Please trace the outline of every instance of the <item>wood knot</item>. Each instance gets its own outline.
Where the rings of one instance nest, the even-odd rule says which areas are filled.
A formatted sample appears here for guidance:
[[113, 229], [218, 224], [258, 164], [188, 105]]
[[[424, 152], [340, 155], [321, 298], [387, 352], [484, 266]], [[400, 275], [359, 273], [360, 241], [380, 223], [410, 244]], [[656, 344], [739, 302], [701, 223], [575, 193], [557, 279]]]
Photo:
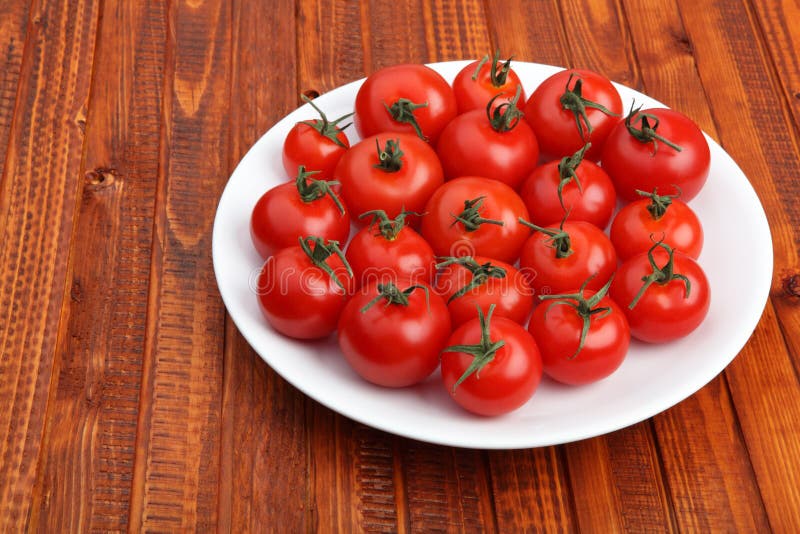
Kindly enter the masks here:
[[87, 183], [96, 187], [106, 187], [111, 186], [115, 181], [118, 174], [115, 168], [107, 167], [98, 167], [93, 170], [86, 172], [85, 177]]
[[312, 100], [320, 96], [320, 92], [318, 90], [314, 89], [308, 89], [302, 92], [303, 95]]
[[791, 297], [800, 298], [800, 273], [792, 273], [788, 274], [782, 278], [782, 287], [785, 294]]

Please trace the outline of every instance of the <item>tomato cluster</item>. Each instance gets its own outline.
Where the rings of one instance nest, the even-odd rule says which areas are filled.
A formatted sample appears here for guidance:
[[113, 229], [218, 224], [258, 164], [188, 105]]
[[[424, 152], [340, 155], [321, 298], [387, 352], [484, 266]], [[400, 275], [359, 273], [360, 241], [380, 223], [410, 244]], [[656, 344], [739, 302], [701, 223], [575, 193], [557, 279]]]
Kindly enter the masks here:
[[[674, 110], [631, 108], [623, 117], [622, 100], [611, 82], [596, 72], [573, 69], [558, 72], [534, 88], [529, 99], [509, 60], [500, 61], [499, 53], [467, 65], [451, 85], [431, 67], [413, 64], [388, 67], [369, 76], [356, 94], [354, 113], [331, 121], [316, 107], [320, 117], [295, 124], [282, 147], [284, 168], [293, 181], [268, 190], [257, 202], [251, 216], [251, 237], [265, 261], [258, 278], [258, 300], [266, 320], [280, 334], [304, 340], [336, 335], [343, 356], [357, 374], [382, 387], [405, 387], [421, 382], [440, 367], [443, 384], [454, 400], [470, 412], [490, 416], [512, 411], [529, 401], [544, 376], [569, 385], [587, 384], [608, 376], [624, 362], [632, 337], [651, 343], [667, 342], [689, 334], [706, 318], [710, 299], [708, 280], [697, 262], [703, 243], [702, 225], [687, 203], [701, 190], [709, 171], [710, 151], [703, 134], [691, 120]], [[362, 140], [351, 147], [341, 123], [351, 115]]]

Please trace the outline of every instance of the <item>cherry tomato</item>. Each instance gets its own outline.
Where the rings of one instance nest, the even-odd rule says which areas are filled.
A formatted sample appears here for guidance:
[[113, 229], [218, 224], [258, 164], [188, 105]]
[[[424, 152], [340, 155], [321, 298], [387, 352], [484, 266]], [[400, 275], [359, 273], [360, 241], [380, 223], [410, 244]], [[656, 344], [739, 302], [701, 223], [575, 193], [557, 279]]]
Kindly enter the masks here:
[[590, 143], [571, 156], [543, 164], [535, 168], [531, 175], [525, 179], [520, 188], [519, 193], [526, 205], [533, 223], [541, 226], [563, 218], [567, 211], [569, 220], [588, 222], [604, 230], [610, 221], [616, 205], [616, 195], [613, 184], [603, 169], [593, 162], [582, 158]]
[[467, 257], [448, 257], [436, 267], [440, 269], [436, 283], [436, 288], [446, 299], [452, 322], [454, 327], [458, 326], [477, 316], [477, 306], [487, 314], [491, 305], [495, 305], [494, 317], [505, 317], [524, 325], [533, 306], [533, 295], [524, 278], [518, 270], [508, 263], [479, 256]]
[[482, 310], [478, 312], [480, 316], [462, 325], [451, 335], [441, 356], [441, 367], [443, 382], [451, 397], [466, 410], [480, 415], [493, 416], [510, 412], [522, 406], [532, 397], [540, 382], [542, 374], [542, 362], [538, 347], [528, 332], [518, 323], [503, 317], [491, 318], [495, 306], [491, 306], [485, 318]]
[[439, 134], [446, 124], [456, 116], [457, 108], [452, 88], [442, 76], [429, 67], [419, 64], [404, 64], [382, 68], [370, 75], [358, 90], [355, 103], [355, 126], [362, 138], [380, 133], [397, 132], [417, 135], [435, 145]]
[[469, 111], [453, 119], [442, 131], [437, 146], [437, 154], [441, 162], [446, 179], [473, 174], [495, 179], [515, 188], [535, 168], [538, 158], [538, 145], [534, 133], [526, 122], [521, 120], [521, 113], [516, 106], [518, 94], [511, 101], [500, 105], [491, 112], [492, 100], [487, 104], [486, 108]]
[[537, 294], [558, 294], [580, 287], [583, 282], [591, 277], [586, 287], [597, 291], [612, 277], [617, 265], [617, 255], [608, 237], [594, 225], [583, 221], [567, 221], [558, 228], [550, 227], [545, 228], [532, 225], [537, 232], [530, 236], [523, 246], [520, 258], [520, 269]]
[[[489, 59], [488, 55], [478, 61], [470, 63], [457, 74], [453, 82], [453, 88], [459, 115], [474, 109], [484, 109], [489, 102], [500, 92], [504, 95], [495, 102], [495, 105], [499, 105], [510, 100], [518, 88], [522, 89], [522, 85], [517, 73], [510, 67], [511, 57], [502, 64], [499, 61], [499, 50], [497, 50], [493, 57], [491, 64], [487, 65]], [[527, 99], [523, 89], [520, 98], [523, 103]]]
[[351, 240], [346, 252], [346, 257], [353, 270], [356, 282], [360, 286], [365, 286], [373, 282], [384, 282], [391, 281], [397, 283], [397, 279], [408, 279], [414, 284], [419, 282], [432, 283], [436, 272], [436, 261], [430, 245], [415, 231], [404, 224], [405, 212], [390, 220], [383, 211], [362, 213], [361, 218], [372, 217], [372, 221], [369, 226], [362, 229]]
[[352, 147], [341, 159], [334, 173], [334, 177], [341, 185], [341, 194], [353, 217], [368, 211], [384, 210], [389, 218], [394, 218], [404, 211], [422, 213], [427, 201], [444, 180], [441, 165], [433, 149], [414, 135], [395, 133], [366, 138]]
[[341, 156], [346, 152], [350, 145], [344, 130], [348, 125], [340, 126], [341, 122], [354, 114], [350, 113], [333, 121], [329, 121], [324, 113], [309, 99], [303, 95], [303, 100], [310, 104], [320, 115], [319, 119], [298, 122], [288, 133], [283, 145], [282, 154], [282, 160], [284, 168], [289, 176], [294, 176], [298, 167], [302, 165], [307, 169], [313, 171], [319, 171], [318, 179], [329, 180]]
[[343, 243], [348, 239], [350, 228], [350, 219], [346, 209], [332, 189], [332, 183], [309, 178], [314, 172], [307, 172], [301, 165], [295, 182], [278, 185], [267, 191], [257, 202], [251, 215], [250, 226], [251, 237], [255, 247], [261, 256], [265, 259], [279, 249], [297, 244], [299, 237], [313, 235]]
[[573, 154], [588, 142], [592, 142], [592, 147], [586, 155], [587, 159], [597, 161], [600, 157], [605, 140], [618, 121], [622, 111], [622, 103], [618, 92], [607, 78], [593, 71], [576, 69], [571, 69], [558, 72], [545, 80], [538, 86], [529, 99], [524, 108], [525, 117], [531, 125], [538, 140], [542, 158], [547, 161], [564, 157]]
[[681, 200], [688, 202], [696, 196], [705, 184], [710, 166], [710, 152], [708, 144], [702, 132], [692, 120], [677, 111], [661, 108], [642, 110], [633, 108], [624, 121], [619, 122], [609, 135], [602, 156], [603, 167], [611, 178], [620, 197], [628, 202], [638, 198], [636, 190], [652, 191], [655, 187], [665, 191], [677, 186], [681, 191]]
[[707, 314], [710, 304], [710, 287], [705, 274], [697, 262], [688, 256], [673, 250], [666, 244], [658, 242], [648, 251], [632, 257], [620, 266], [611, 289], [611, 297], [624, 308], [629, 323], [632, 336], [645, 342], [658, 343], [666, 342], [686, 336], [699, 326]]
[[514, 264], [529, 232], [519, 221], [520, 216], [526, 220], [528, 212], [523, 202], [513, 189], [501, 182], [486, 178], [469, 176], [455, 179], [445, 183], [432, 195], [424, 210], [426, 214], [422, 219], [421, 232], [438, 256], [468, 256], [481, 255]]
[[451, 332], [449, 315], [443, 300], [425, 285], [411, 285], [401, 290], [393, 282], [385, 284], [372, 283], [363, 291], [359, 291], [346, 305], [339, 320], [338, 341], [343, 355], [353, 369], [366, 380], [379, 385], [389, 387], [403, 387], [419, 383], [431, 374], [439, 364], [439, 354], [444, 347]]
[[258, 300], [262, 312], [269, 323], [275, 330], [287, 336], [300, 339], [312, 339], [326, 337], [334, 331], [340, 314], [346, 303], [353, 284], [352, 274], [337, 243], [333, 242], [325, 243], [319, 236], [300, 239], [300, 245], [283, 248], [268, 258], [258, 276], [257, 288]]
[[622, 262], [637, 254], [649, 250], [653, 243], [653, 239], [660, 239], [674, 249], [697, 259], [701, 253], [704, 237], [702, 226], [698, 217], [688, 205], [677, 199], [675, 195], [659, 195], [655, 189], [652, 193], [638, 191], [639, 196], [645, 197], [624, 206], [615, 216], [610, 229], [610, 238]]

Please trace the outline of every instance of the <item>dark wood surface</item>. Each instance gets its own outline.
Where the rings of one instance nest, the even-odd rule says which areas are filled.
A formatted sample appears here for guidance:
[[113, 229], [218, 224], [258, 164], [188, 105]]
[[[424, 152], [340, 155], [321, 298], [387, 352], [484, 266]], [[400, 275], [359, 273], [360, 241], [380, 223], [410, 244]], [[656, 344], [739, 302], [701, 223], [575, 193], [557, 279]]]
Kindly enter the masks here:
[[[0, 531], [265, 531], [631, 531], [691, 531], [797, 532], [800, 528], [800, 229], [798, 145], [800, 141], [800, 10], [796, 1], [717, 0], [385, 1], [270, 1], [0, 0]], [[494, 452], [434, 446], [390, 435], [350, 421], [311, 401], [281, 379], [252, 351], [226, 315], [212, 272], [211, 231], [218, 197], [238, 160], [264, 131], [299, 104], [299, 93], [320, 94], [389, 64], [476, 58], [498, 47], [521, 60], [594, 69], [689, 114], [735, 158], [753, 184], [765, 208], [772, 231], [775, 269], [770, 299], [752, 339], [722, 375], [687, 400], [652, 419], [608, 435], [556, 447]]]

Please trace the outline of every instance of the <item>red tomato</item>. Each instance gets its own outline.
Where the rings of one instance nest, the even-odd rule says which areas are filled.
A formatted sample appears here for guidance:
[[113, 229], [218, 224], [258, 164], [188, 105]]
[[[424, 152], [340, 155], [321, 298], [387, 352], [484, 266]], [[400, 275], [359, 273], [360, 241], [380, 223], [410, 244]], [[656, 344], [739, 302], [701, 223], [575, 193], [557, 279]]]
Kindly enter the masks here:
[[414, 135], [395, 133], [368, 137], [351, 148], [341, 159], [333, 175], [341, 185], [341, 194], [353, 217], [368, 211], [384, 210], [389, 218], [394, 218], [404, 211], [422, 213], [427, 201], [444, 180], [441, 165], [433, 149]]
[[610, 238], [622, 262], [637, 254], [649, 250], [653, 244], [653, 239], [659, 239], [674, 249], [697, 259], [701, 253], [704, 237], [702, 226], [698, 217], [688, 205], [677, 199], [675, 195], [659, 195], [655, 189], [652, 193], [638, 192], [643, 198], [624, 206], [615, 216], [610, 229]]
[[593, 71], [576, 69], [571, 69], [558, 72], [545, 80], [536, 88], [524, 108], [525, 117], [531, 125], [539, 143], [541, 156], [547, 161], [571, 155], [591, 141], [592, 147], [586, 155], [587, 159], [598, 161], [606, 138], [617, 123], [622, 112], [622, 103], [618, 92], [607, 78]]
[[339, 160], [349, 147], [349, 142], [343, 130], [350, 125], [338, 126], [342, 121], [350, 117], [353, 113], [345, 115], [333, 121], [329, 121], [324, 113], [309, 99], [303, 95], [303, 100], [309, 103], [320, 115], [320, 119], [298, 122], [289, 132], [283, 144], [282, 157], [283, 166], [289, 176], [293, 176], [300, 165], [310, 170], [319, 171], [319, 179], [326, 180], [330, 179]]
[[419, 383], [431, 374], [439, 364], [439, 355], [451, 332], [450, 318], [443, 300], [424, 285], [412, 285], [401, 291], [394, 283], [384, 284], [373, 283], [364, 291], [360, 291], [348, 302], [341, 315], [338, 332], [338, 342], [345, 359], [358, 374], [370, 382], [387, 387], [403, 387]]
[[447, 258], [436, 266], [440, 269], [435, 287], [447, 300], [451, 318], [454, 328], [477, 316], [477, 306], [487, 314], [491, 305], [495, 305], [495, 317], [505, 317], [524, 325], [533, 306], [533, 295], [524, 278], [516, 268], [502, 261], [477, 256], [473, 257]]
[[593, 162], [582, 158], [590, 143], [571, 156], [536, 167], [531, 175], [525, 179], [518, 192], [527, 206], [533, 223], [541, 226], [563, 218], [567, 211], [569, 220], [588, 222], [604, 230], [610, 221], [616, 205], [616, 195], [613, 184], [603, 169]]
[[611, 178], [620, 197], [628, 202], [638, 198], [636, 190], [652, 191], [655, 187], [663, 191], [677, 186], [681, 191], [681, 200], [688, 202], [696, 196], [706, 182], [710, 166], [710, 150], [703, 133], [691, 119], [674, 110], [659, 108], [643, 110], [633, 108], [624, 121], [619, 122], [609, 135], [602, 156], [603, 167]]
[[442, 376], [445, 387], [453, 399], [466, 410], [480, 415], [493, 416], [510, 412], [522, 406], [532, 397], [540, 382], [542, 373], [542, 360], [536, 344], [528, 332], [518, 323], [503, 317], [492, 318], [493, 305], [486, 316], [479, 310], [479, 317], [462, 325], [451, 335], [441, 356]]
[[460, 177], [443, 184], [431, 197], [423, 211], [427, 214], [422, 219], [421, 232], [438, 256], [468, 256], [481, 255], [514, 264], [529, 232], [519, 221], [520, 217], [527, 218], [527, 209], [517, 193], [504, 183], [485, 177]]
[[621, 365], [627, 353], [630, 342], [630, 331], [624, 311], [607, 295], [609, 282], [597, 292], [581, 289], [574, 293], [541, 297], [545, 301], [535, 309], [528, 327], [541, 351], [544, 373], [555, 380], [570, 385], [580, 385], [597, 381], [610, 375]]
[[362, 137], [370, 136], [381, 133], [398, 132], [417, 135], [435, 145], [439, 134], [446, 124], [456, 116], [457, 108], [452, 88], [442, 76], [429, 67], [419, 64], [404, 64], [382, 68], [370, 75], [358, 90], [355, 103], [355, 123], [357, 130]]
[[645, 342], [658, 343], [671, 341], [686, 336], [699, 326], [707, 314], [710, 303], [710, 288], [705, 273], [695, 260], [679, 252], [675, 252], [666, 244], [659, 242], [652, 246], [650, 250], [632, 257], [620, 266], [611, 289], [611, 297], [624, 308], [630, 327], [631, 335]]
[[591, 277], [586, 287], [597, 291], [612, 277], [617, 265], [617, 255], [608, 237], [594, 225], [583, 221], [568, 221], [559, 228], [548, 228], [536, 227], [536, 231], [525, 243], [520, 256], [520, 269], [533, 289], [540, 294], [557, 294], [573, 290]]
[[373, 283], [390, 281], [396, 283], [398, 279], [409, 279], [413, 285], [420, 282], [431, 284], [436, 273], [436, 260], [429, 244], [416, 232], [404, 224], [405, 212], [390, 220], [383, 211], [362, 213], [361, 218], [372, 216], [372, 221], [369, 226], [362, 229], [351, 240], [346, 252], [346, 257], [352, 268], [358, 286], [364, 286]]
[[347, 241], [350, 229], [350, 219], [345, 208], [331, 188], [332, 183], [308, 178], [313, 173], [307, 173], [301, 165], [295, 183], [282, 184], [267, 191], [257, 202], [251, 215], [250, 226], [251, 237], [255, 247], [261, 256], [265, 259], [281, 248], [296, 245], [299, 237], [313, 235], [343, 243]]
[[258, 301], [262, 312], [269, 323], [275, 330], [287, 336], [300, 339], [312, 339], [326, 337], [334, 331], [340, 314], [345, 305], [353, 284], [351, 272], [338, 245], [334, 242], [325, 243], [318, 236], [300, 239], [300, 245], [283, 248], [268, 258], [259, 274], [257, 286]]
[[[497, 50], [490, 65], [486, 65], [489, 59], [488, 55], [478, 61], [472, 62], [461, 70], [456, 76], [453, 82], [453, 88], [459, 115], [474, 109], [484, 109], [489, 102], [499, 93], [505, 94], [497, 100], [495, 105], [499, 105], [510, 100], [518, 88], [522, 89], [522, 85], [518, 75], [510, 68], [511, 58], [500, 64], [499, 59], [499, 50]], [[527, 99], [523, 89], [520, 98], [523, 103]]]
[[534, 169], [538, 159], [538, 146], [536, 138], [529, 125], [520, 119], [521, 113], [516, 107], [517, 95], [512, 101], [500, 105], [491, 112], [491, 100], [486, 108], [469, 111], [453, 119], [443, 130], [437, 145], [437, 152], [447, 179], [468, 175], [478, 175], [498, 180], [514, 188]]

